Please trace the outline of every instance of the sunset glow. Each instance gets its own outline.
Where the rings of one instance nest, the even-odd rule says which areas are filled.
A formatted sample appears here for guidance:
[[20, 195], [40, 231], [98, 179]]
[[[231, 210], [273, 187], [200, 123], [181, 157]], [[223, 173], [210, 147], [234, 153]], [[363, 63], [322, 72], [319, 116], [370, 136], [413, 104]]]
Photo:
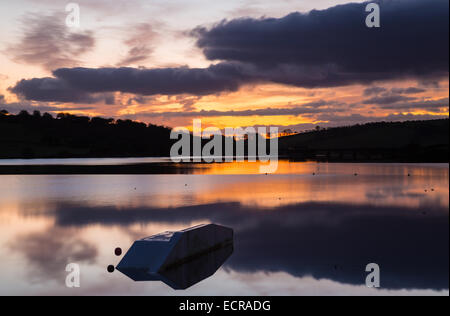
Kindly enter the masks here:
[[[81, 28], [71, 29], [62, 24], [66, 15], [64, 4], [59, 1], [49, 1], [19, 0], [8, 11], [2, 10], [1, 16], [2, 40], [0, 44], [0, 107], [14, 113], [24, 109], [29, 111], [38, 110], [54, 113], [64, 112], [81, 115], [125, 118], [173, 127], [180, 126], [190, 127], [194, 118], [201, 118], [206, 126], [213, 125], [220, 128], [241, 126], [274, 125], [299, 132], [321, 126], [336, 126], [384, 120], [398, 121], [416, 119], [446, 118], [449, 114], [448, 106], [449, 83], [448, 76], [411, 76], [402, 78], [374, 80], [370, 83], [333, 85], [329, 87], [309, 87], [263, 82], [245, 82], [235, 91], [225, 91], [208, 94], [161, 94], [147, 95], [111, 91], [95, 93], [89, 101], [61, 102], [46, 96], [47, 101], [25, 96], [12, 88], [22, 79], [52, 77], [52, 71], [64, 67], [100, 68], [105, 67], [131, 67], [145, 69], [172, 67], [206, 68], [221, 62], [217, 60], [207, 60], [191, 31], [199, 27], [214, 28], [224, 19], [230, 21], [241, 18], [257, 19], [264, 16], [280, 19], [292, 12], [299, 11], [305, 13], [313, 9], [323, 10], [346, 1], [299, 1], [295, 7], [288, 0], [269, 4], [254, 0], [250, 6], [237, 1], [212, 4], [206, 0], [184, 1], [159, 1], [150, 3], [145, 1], [118, 1], [114, 8], [105, 1], [92, 2], [79, 0], [81, 11]], [[48, 28], [54, 28], [56, 35], [45, 35], [50, 51], [31, 41], [36, 38], [40, 38]], [[83, 36], [83, 48], [80, 43], [70, 41], [71, 36]]]

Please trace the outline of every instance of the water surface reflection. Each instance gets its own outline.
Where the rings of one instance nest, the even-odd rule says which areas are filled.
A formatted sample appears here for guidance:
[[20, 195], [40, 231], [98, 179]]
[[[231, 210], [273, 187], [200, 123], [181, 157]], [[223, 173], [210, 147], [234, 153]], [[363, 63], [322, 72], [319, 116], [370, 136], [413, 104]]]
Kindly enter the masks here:
[[[269, 175], [231, 175], [227, 174], [201, 175], [91, 176], [1, 176], [0, 225], [0, 294], [173, 294], [172, 290], [162, 285], [132, 283], [118, 273], [107, 274], [105, 266], [118, 263], [113, 251], [117, 247], [127, 248], [136, 239], [168, 230], [177, 230], [209, 221], [231, 227], [235, 230], [234, 254], [214, 276], [179, 294], [199, 295], [214, 294], [250, 295], [353, 294], [448, 294], [449, 239], [448, 224], [448, 165], [430, 165], [300, 164], [290, 167], [298, 172]], [[80, 289], [68, 289], [64, 287], [65, 264], [77, 261], [82, 267], [82, 285]], [[366, 263], [379, 263], [382, 274], [382, 290], [367, 289], [364, 285]]]

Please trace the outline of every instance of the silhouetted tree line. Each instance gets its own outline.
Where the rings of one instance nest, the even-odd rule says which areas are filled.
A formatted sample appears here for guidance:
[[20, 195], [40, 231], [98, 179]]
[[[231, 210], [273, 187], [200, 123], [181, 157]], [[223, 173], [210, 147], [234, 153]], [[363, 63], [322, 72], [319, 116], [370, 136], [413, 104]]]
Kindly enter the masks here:
[[[55, 118], [48, 113], [41, 114], [38, 110], [31, 114], [26, 111], [22, 111], [16, 115], [11, 115], [5, 110], [0, 112], [0, 158], [44, 158], [103, 157], [169, 157], [172, 145], [179, 139], [171, 140], [170, 136], [171, 128], [127, 120], [109, 118], [80, 116], [64, 113], [58, 114]], [[244, 155], [248, 155], [248, 139], [238, 140], [232, 138], [235, 155], [238, 142], [244, 142]], [[194, 138], [190, 133], [190, 155], [193, 156]], [[222, 155], [226, 154], [225, 146], [226, 138], [222, 136]], [[211, 139], [200, 139], [201, 150]], [[256, 138], [256, 154], [260, 143], [259, 135], [251, 135]]]
[[16, 115], [11, 115], [3, 109], [0, 113], [0, 158], [38, 158], [55, 157], [61, 158], [68, 157], [121, 157], [168, 156], [172, 143], [170, 139], [171, 128], [127, 120], [96, 117], [79, 116], [65, 113], [61, 113], [54, 117], [48, 113], [41, 114], [38, 110], [31, 114], [24, 110]]
[[[171, 128], [127, 120], [81, 116], [61, 113], [54, 117], [47, 113], [42, 114], [37, 111], [30, 113], [23, 111], [16, 115], [11, 115], [3, 109], [0, 113], [0, 158], [42, 158], [97, 157], [168, 157], [172, 146], [177, 140], [170, 140]], [[279, 152], [282, 157], [304, 160], [348, 161], [406, 161], [429, 162], [448, 162], [449, 132], [449, 119], [436, 120], [397, 122], [382, 122], [324, 129], [320, 128], [309, 132], [279, 138]], [[245, 154], [249, 154], [247, 140], [243, 140], [246, 149]], [[225, 137], [222, 141], [222, 153], [225, 154]], [[193, 145], [193, 138], [190, 134], [191, 156]], [[233, 140], [234, 152], [236, 152], [237, 141]], [[209, 140], [202, 139], [202, 148]]]

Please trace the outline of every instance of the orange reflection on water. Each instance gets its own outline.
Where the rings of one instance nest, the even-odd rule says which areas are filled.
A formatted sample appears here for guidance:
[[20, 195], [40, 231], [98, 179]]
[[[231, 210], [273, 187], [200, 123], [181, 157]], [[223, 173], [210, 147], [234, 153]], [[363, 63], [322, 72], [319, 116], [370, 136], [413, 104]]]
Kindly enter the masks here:
[[194, 174], [182, 175], [100, 175], [78, 176], [4, 176], [0, 188], [4, 194], [0, 203], [0, 216], [17, 210], [24, 216], [31, 215], [35, 212], [41, 213], [46, 209], [52, 209], [54, 205], [62, 202], [80, 204], [88, 206], [112, 206], [122, 209], [141, 207], [152, 207], [167, 208], [221, 202], [238, 202], [242, 204], [263, 208], [305, 202], [320, 202], [403, 206], [416, 207], [426, 204], [449, 208], [449, 170], [447, 165], [381, 164], [347, 164], [301, 163], [280, 161], [279, 168], [276, 174], [259, 174], [259, 163], [244, 162], [240, 163], [202, 164], [200, 169], [192, 168]]
[[[75, 294], [128, 293], [133, 290], [142, 293], [169, 293], [163, 284], [132, 284], [119, 275], [106, 273], [106, 266], [117, 263], [120, 259], [114, 255], [114, 248], [121, 247], [125, 252], [134, 240], [168, 230], [179, 230], [187, 227], [218, 220], [228, 220], [241, 236], [255, 224], [271, 229], [279, 227], [274, 236], [283, 236], [291, 224], [294, 230], [303, 231], [312, 225], [323, 223], [317, 227], [335, 229], [328, 224], [337, 220], [346, 223], [346, 216], [356, 219], [363, 218], [366, 211], [371, 213], [368, 219], [379, 213], [380, 220], [389, 221], [390, 215], [419, 214], [419, 217], [407, 217], [406, 223], [422, 223], [434, 231], [433, 217], [448, 219], [449, 193], [449, 169], [447, 164], [436, 165], [392, 164], [347, 164], [301, 163], [280, 161], [278, 173], [269, 175], [259, 174], [259, 163], [240, 163], [201, 165], [201, 169], [192, 168], [192, 174], [143, 175], [35, 176], [1, 176], [0, 187], [0, 258], [0, 294]], [[65, 267], [68, 262], [80, 262], [83, 273], [82, 288], [70, 291], [64, 285]], [[214, 278], [199, 285], [203, 293], [230, 285], [230, 273], [221, 271], [222, 279]], [[259, 242], [259, 226], [255, 226], [254, 235], [249, 235], [250, 248], [242, 250], [245, 254]], [[284, 286], [284, 279], [266, 274], [265, 279], [270, 286]], [[435, 244], [442, 245], [439, 235], [428, 234]], [[270, 252], [287, 244], [288, 238], [274, 245]], [[248, 273], [241, 273], [238, 281], [247, 284]], [[320, 204], [320, 207], [304, 207], [303, 203]], [[295, 259], [290, 254], [283, 259], [288, 263]], [[420, 215], [431, 209], [435, 212], [430, 216]], [[260, 255], [265, 256], [267, 249], [264, 243]], [[358, 239], [360, 231], [348, 232]], [[267, 220], [276, 225], [264, 226]], [[235, 293], [235, 289], [230, 289], [225, 293]], [[231, 202], [224, 208], [222, 202]], [[311, 238], [317, 238], [313, 229]], [[444, 253], [440, 249], [433, 254]], [[293, 206], [284, 211], [284, 206]], [[334, 265], [334, 261], [323, 263]]]

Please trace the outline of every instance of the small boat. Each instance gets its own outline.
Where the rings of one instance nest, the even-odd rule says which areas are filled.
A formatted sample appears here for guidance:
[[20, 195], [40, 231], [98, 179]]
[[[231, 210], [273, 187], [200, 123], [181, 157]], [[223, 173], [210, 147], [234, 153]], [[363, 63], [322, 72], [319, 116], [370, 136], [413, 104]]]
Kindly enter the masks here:
[[211, 276], [217, 271], [233, 252], [233, 238], [234, 234], [233, 229], [214, 224], [205, 224], [179, 231], [162, 233], [135, 241], [118, 265], [116, 269], [135, 281], [162, 281], [174, 289], [185, 289]]

